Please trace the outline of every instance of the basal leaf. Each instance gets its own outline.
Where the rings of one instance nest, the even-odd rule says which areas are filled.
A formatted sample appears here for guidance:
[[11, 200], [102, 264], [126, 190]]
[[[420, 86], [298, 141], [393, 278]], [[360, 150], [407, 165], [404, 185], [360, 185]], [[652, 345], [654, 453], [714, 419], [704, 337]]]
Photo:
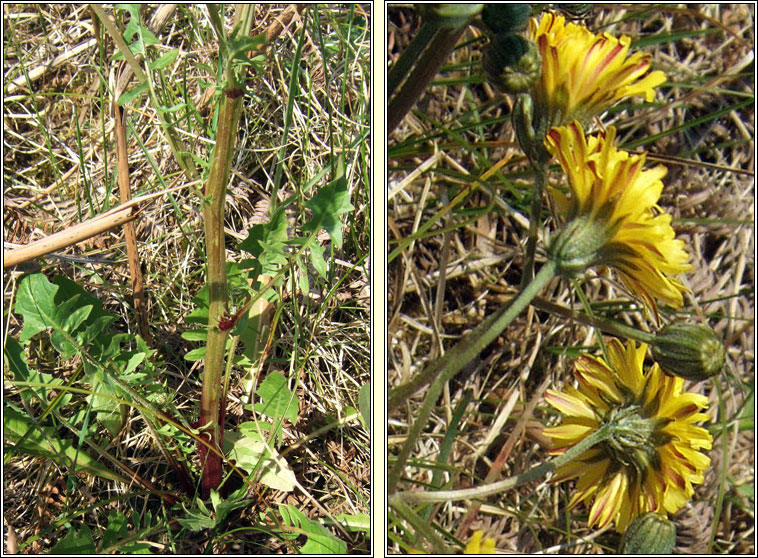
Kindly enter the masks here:
[[[58, 324], [58, 327], [54, 326], [50, 337], [51, 343], [56, 350], [60, 353], [63, 359], [68, 359], [76, 354], [77, 348], [71, 343], [70, 339], [73, 335], [76, 330], [88, 317], [92, 309], [92, 305], [81, 306], [81, 300], [78, 296], [70, 300], [80, 306], [71, 308], [71, 311], [59, 316], [61, 320]], [[78, 338], [77, 341], [82, 341]]]
[[287, 418], [294, 424], [296, 423], [298, 406], [296, 397], [289, 389], [287, 385], [287, 381], [283, 374], [276, 372], [272, 372], [261, 383], [256, 392], [264, 402], [255, 405], [256, 411], [267, 416], [277, 419], [282, 417]]
[[[257, 470], [261, 471], [260, 482], [274, 489], [289, 492], [295, 489], [296, 481], [294, 473], [285, 459], [280, 456], [276, 450], [268, 446], [261, 435], [253, 428], [240, 428], [240, 432], [229, 431], [224, 433], [224, 451], [230, 458], [235, 460], [238, 467], [250, 474]], [[254, 423], [247, 423], [255, 427]]]
[[[68, 339], [73, 338], [79, 345], [87, 345], [104, 331], [107, 325], [116, 318], [103, 310], [100, 301], [88, 293], [80, 286], [74, 282], [62, 277], [56, 278], [54, 283], [49, 282], [43, 274], [35, 274], [24, 277], [19, 284], [17, 299], [14, 311], [24, 317], [24, 327], [19, 338], [22, 343], [44, 330], [52, 329], [51, 342], [65, 359], [71, 356], [77, 351]], [[111, 343], [116, 341], [111, 337]]]
[[[24, 325], [18, 340], [23, 343], [39, 333], [54, 326], [54, 320], [58, 311], [53, 299], [59, 287], [49, 282], [43, 274], [39, 273], [24, 276], [19, 283], [16, 302], [14, 312], [24, 317]], [[76, 301], [70, 301], [67, 309], [72, 309]]]
[[350, 201], [346, 178], [343, 176], [336, 179], [320, 189], [314, 197], [304, 205], [313, 212], [312, 218], [303, 226], [303, 233], [316, 232], [322, 228], [326, 230], [337, 248], [341, 247], [343, 242], [342, 231], [342, 224], [339, 216], [354, 209]]
[[307, 541], [300, 549], [300, 553], [305, 554], [316, 554], [320, 555], [343, 554], [347, 554], [347, 546], [345, 542], [340, 540], [321, 524], [308, 518], [294, 506], [289, 505], [279, 504], [279, 510], [283, 521], [286, 525], [290, 525], [303, 531], [307, 537]]
[[50, 554], [55, 555], [71, 555], [96, 554], [96, 549], [92, 538], [92, 534], [90, 529], [87, 525], [83, 525], [80, 529], [70, 528], [66, 536], [51, 549]]
[[[94, 459], [81, 448], [77, 448], [74, 444], [74, 440], [63, 438], [51, 427], [37, 426], [25, 439], [16, 450], [20, 452], [46, 457], [65, 467], [70, 467], [76, 462], [76, 471], [84, 471], [100, 477], [121, 482], [128, 482], [128, 480], [111, 471]], [[30, 419], [25, 415], [9, 406], [4, 405], [4, 414], [3, 418], [4, 430], [4, 438], [13, 443], [17, 443], [32, 426]]]
[[[13, 374], [13, 379], [20, 382], [35, 382], [45, 384], [51, 387], [63, 384], [63, 380], [56, 378], [49, 374], [36, 371], [29, 368], [24, 353], [23, 347], [15, 338], [9, 337], [6, 340], [4, 355], [5, 361], [9, 371]], [[30, 404], [34, 396], [44, 405], [50, 402], [49, 399], [53, 399], [49, 395], [48, 388], [40, 387], [25, 387], [20, 388], [19, 393], [22, 399]], [[71, 394], [65, 394], [58, 404], [61, 405], [66, 403], [71, 399]]]
[[53, 283], [58, 286], [58, 290], [55, 296], [55, 300], [59, 303], [79, 295], [82, 305], [87, 305], [93, 307], [89, 316], [88, 326], [90, 321], [94, 323], [98, 318], [108, 318], [96, 333], [100, 333], [108, 324], [117, 319], [115, 315], [104, 310], [102, 303], [99, 299], [88, 292], [78, 283], [63, 276], [57, 276], [53, 279]]

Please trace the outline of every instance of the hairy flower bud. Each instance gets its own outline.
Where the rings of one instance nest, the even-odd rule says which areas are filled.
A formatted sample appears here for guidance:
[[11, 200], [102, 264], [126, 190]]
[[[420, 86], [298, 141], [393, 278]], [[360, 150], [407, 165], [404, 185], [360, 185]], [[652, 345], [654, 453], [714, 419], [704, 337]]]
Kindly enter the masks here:
[[654, 512], [649, 512], [638, 517], [629, 525], [622, 539], [619, 550], [619, 554], [635, 555], [658, 554], [672, 555], [675, 546], [676, 538], [676, 525], [665, 517]]
[[482, 65], [489, 81], [493, 86], [502, 91], [513, 94], [529, 91], [540, 75], [542, 59], [535, 44], [518, 35], [494, 36], [483, 52]]
[[583, 19], [589, 16], [594, 9], [594, 4], [554, 4], [554, 7], [572, 19]]
[[677, 322], [666, 326], [658, 332], [652, 345], [653, 356], [663, 370], [670, 374], [694, 381], [700, 381], [714, 376], [722, 370], [725, 360], [725, 351], [723, 346], [712, 329], [704, 326]]
[[416, 4], [415, 9], [421, 14], [425, 21], [433, 21], [437, 23], [442, 27], [455, 28], [466, 24], [474, 17], [480, 14], [484, 6], [483, 4]]
[[482, 20], [490, 32], [495, 35], [503, 36], [521, 31], [525, 28], [531, 14], [531, 6], [527, 4], [499, 3], [489, 3], [484, 5], [482, 13]]

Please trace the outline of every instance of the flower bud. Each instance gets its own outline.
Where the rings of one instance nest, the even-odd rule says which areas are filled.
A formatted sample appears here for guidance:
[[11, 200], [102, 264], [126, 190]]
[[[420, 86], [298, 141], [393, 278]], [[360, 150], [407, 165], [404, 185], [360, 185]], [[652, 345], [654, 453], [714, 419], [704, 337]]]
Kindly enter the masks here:
[[542, 60], [536, 45], [522, 37], [517, 35], [494, 36], [483, 52], [482, 65], [489, 81], [496, 88], [507, 93], [515, 94], [529, 91], [534, 83], [540, 76]]
[[425, 21], [433, 21], [445, 28], [456, 28], [468, 24], [471, 19], [481, 13], [484, 6], [483, 4], [416, 4], [414, 7], [421, 15]]
[[670, 374], [694, 381], [699, 381], [707, 379], [717, 374], [722, 370], [725, 360], [725, 351], [723, 345], [711, 329], [704, 326], [677, 322], [669, 325], [660, 330], [656, 335], [652, 347], [653, 356], [663, 370]]
[[492, 33], [492, 34], [502, 36], [518, 32], [524, 29], [531, 15], [531, 8], [529, 4], [497, 3], [489, 3], [484, 5], [482, 16], [482, 21]]
[[676, 525], [665, 517], [654, 512], [649, 512], [637, 517], [629, 526], [623, 536], [620, 544], [619, 553], [629, 555], [663, 554], [671, 555], [675, 546], [676, 538]]
[[657, 459], [657, 447], [665, 443], [659, 431], [660, 431], [664, 423], [656, 418], [646, 417], [638, 405], [631, 405], [626, 407], [611, 410], [604, 419], [612, 425], [610, 437], [600, 444], [603, 454], [612, 458], [615, 462], [624, 464], [628, 468], [638, 471], [647, 471]]
[[594, 4], [556, 4], [553, 6], [572, 19], [583, 19], [588, 17], [594, 9]]

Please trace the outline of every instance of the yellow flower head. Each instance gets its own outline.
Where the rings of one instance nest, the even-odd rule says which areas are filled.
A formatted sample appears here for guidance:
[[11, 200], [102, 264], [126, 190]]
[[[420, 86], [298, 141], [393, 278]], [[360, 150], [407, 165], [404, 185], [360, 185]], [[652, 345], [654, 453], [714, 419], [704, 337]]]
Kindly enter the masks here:
[[615, 338], [608, 343], [608, 361], [584, 355], [575, 362], [575, 374], [580, 388], [567, 387], [564, 392], [547, 390], [546, 400], [565, 416], [559, 426], [544, 429], [544, 434], [553, 440], [553, 454], [561, 454], [607, 422], [614, 422], [617, 427], [610, 438], [594, 446], [575, 460], [556, 470], [555, 482], [577, 477], [576, 491], [569, 502], [569, 508], [594, 497], [589, 514], [588, 525], [603, 528], [615, 520], [617, 531], [622, 533], [636, 516], [652, 511], [663, 515], [676, 513], [694, 494], [693, 484], [703, 483], [703, 471], [710, 465], [710, 459], [699, 451], [711, 449], [712, 438], [708, 431], [694, 424], [709, 419], [701, 410], [707, 407], [707, 398], [698, 394], [683, 392], [683, 379], [663, 374], [657, 363], [643, 371], [643, 363], [647, 348], [643, 343], [638, 348], [632, 340], [625, 347]]
[[545, 141], [548, 151], [557, 158], [568, 178], [571, 193], [570, 200], [555, 190], [551, 192], [558, 208], [567, 212], [568, 224], [551, 245], [550, 250], [564, 272], [582, 271], [590, 265], [606, 265], [618, 271], [624, 284], [656, 313], [655, 298], [679, 309], [683, 303], [682, 294], [686, 289], [682, 283], [671, 276], [691, 270], [683, 241], [675, 239], [670, 216], [657, 205], [663, 186], [662, 179], [668, 171], [661, 165], [643, 171], [645, 155], [631, 154], [615, 147], [615, 128], [609, 127], [607, 132], [586, 137], [580, 124], [575, 121], [571, 125], [550, 130]]
[[492, 538], [487, 538], [483, 540], [483, 530], [478, 530], [473, 533], [471, 538], [465, 547], [464, 554], [495, 554], [495, 540]]
[[542, 72], [533, 93], [536, 114], [547, 113], [550, 127], [568, 123], [575, 119], [587, 124], [591, 118], [626, 97], [644, 96], [647, 102], [654, 100], [654, 88], [667, 81], [662, 71], [649, 72], [651, 55], [639, 52], [629, 55], [630, 38], [626, 36], [617, 38], [607, 34], [595, 35], [582, 25], [573, 23], [566, 23], [564, 17], [551, 12], [545, 12], [539, 20], [531, 19], [529, 25], [529, 38], [536, 43], [542, 58]]

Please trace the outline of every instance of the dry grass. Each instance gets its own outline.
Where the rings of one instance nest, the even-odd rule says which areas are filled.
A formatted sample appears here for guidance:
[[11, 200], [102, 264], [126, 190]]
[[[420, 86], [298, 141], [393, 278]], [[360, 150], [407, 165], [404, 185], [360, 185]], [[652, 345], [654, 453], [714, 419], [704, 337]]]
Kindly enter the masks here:
[[[306, 265], [294, 265], [285, 279], [277, 326], [264, 371], [280, 370], [290, 377], [300, 402], [299, 423], [286, 427], [285, 446], [290, 446], [331, 421], [344, 418], [348, 406], [358, 409], [358, 389], [370, 379], [369, 311], [370, 177], [368, 137], [354, 148], [350, 144], [369, 127], [370, 8], [354, 4], [351, 36], [346, 36], [350, 6], [309, 7], [282, 30], [266, 52], [263, 75], [250, 75], [227, 204], [227, 259], [243, 258], [236, 245], [247, 236], [246, 229], [266, 218], [283, 130], [292, 61], [302, 26], [307, 25], [300, 82], [285, 150], [280, 200], [296, 194], [308, 199], [327, 180], [310, 181], [333, 161], [334, 152], [344, 153], [353, 212], [347, 215], [342, 250], [335, 250], [327, 282]], [[6, 250], [60, 230], [118, 203], [110, 93], [118, 68], [111, 39], [95, 42], [99, 27], [85, 5], [4, 4], [4, 237]], [[297, 445], [287, 458], [305, 492], [283, 493], [260, 486], [247, 508], [233, 514], [221, 530], [176, 536], [177, 524], [152, 500], [134, 489], [87, 476], [76, 481], [48, 459], [16, 456], [3, 467], [6, 550], [40, 535], [24, 552], [47, 552], [68, 530], [55, 522], [65, 518], [101, 532], [110, 509], [158, 514], [160, 527], [149, 539], [152, 552], [288, 552], [293, 548], [259, 526], [271, 521], [261, 514], [282, 502], [293, 504], [309, 518], [323, 518], [325, 514], [370, 514], [370, 435], [355, 420]], [[148, 207], [136, 222], [140, 259], [148, 293], [150, 322], [162, 378], [177, 393], [175, 406], [189, 417], [196, 413], [200, 394], [200, 370], [182, 357], [196, 346], [180, 338], [204, 278], [203, 220], [198, 188], [182, 175], [158, 123], [156, 111], [143, 94], [127, 108], [131, 178], [134, 196], [177, 185], [186, 186]], [[157, 35], [163, 45], [181, 50], [157, 86], [166, 106], [191, 98], [194, 111], [177, 126], [177, 133], [199, 160], [208, 160], [217, 47], [204, 6], [181, 5]], [[120, 314], [119, 329], [133, 332], [136, 328], [122, 231], [115, 229], [72, 247], [62, 255], [89, 258], [80, 262], [49, 256], [4, 273], [4, 308], [8, 313], [21, 273], [40, 270], [50, 277], [63, 273], [103, 300], [106, 310]], [[125, 430], [107, 449], [153, 483], [170, 486], [170, 473], [138, 415], [132, 414]], [[34, 341], [27, 356], [31, 364], [66, 379], [77, 363], [59, 361], [44, 341]], [[281, 14], [285, 5], [260, 5], [256, 10], [255, 33], [264, 32]], [[369, 552], [369, 534], [359, 530], [339, 535], [354, 553]], [[227, 418], [227, 430], [252, 418], [236, 403]], [[293, 233], [307, 216], [300, 203], [290, 215]], [[21, 325], [18, 316], [6, 314], [7, 335], [17, 335]], [[15, 389], [6, 382], [6, 398], [17, 402]], [[234, 384], [230, 398], [237, 402], [243, 390]], [[320, 236], [329, 262], [329, 237]], [[104, 500], [115, 495], [123, 498], [105, 506]], [[146, 18], [153, 9], [142, 7]]]
[[[728, 366], [715, 383], [703, 382], [689, 387], [708, 396], [714, 445], [704, 485], [697, 487], [694, 500], [677, 517], [679, 551], [754, 554], [754, 317], [755, 313], [754, 168], [753, 6], [723, 5], [668, 6], [598, 7], [586, 22], [591, 29], [636, 37], [661, 37], [643, 47], [654, 55], [654, 66], [665, 71], [671, 83], [659, 89], [656, 107], [612, 111], [602, 122], [617, 126], [622, 143], [662, 135], [655, 141], [640, 146], [669, 166], [662, 206], [673, 215], [676, 234], [685, 241], [695, 271], [685, 277], [693, 292], [682, 311], [663, 316], [710, 324], [722, 338], [728, 353]], [[521, 215], [528, 216], [531, 181], [508, 120], [510, 101], [501, 101], [480, 78], [481, 43], [470, 28], [434, 83], [389, 140], [389, 251], [420, 228], [454, 196], [469, 174], [478, 177], [504, 158], [512, 158], [501, 172], [485, 182], [498, 198], [481, 191], [444, 217], [389, 264], [389, 387], [403, 383], [498, 307], [518, 289], [527, 230]], [[579, 348], [595, 345], [593, 330], [532, 308], [515, 321], [504, 334], [452, 381], [411, 457], [421, 466], [407, 466], [404, 478], [428, 484], [446, 432], [458, 428], [443, 478], [453, 488], [479, 484], [502, 448], [509, 445], [500, 479], [526, 470], [548, 458], [541, 428], [555, 419], [541, 398], [545, 386], [559, 387], [571, 380], [572, 359]], [[599, 553], [615, 550], [618, 539], [614, 532], [594, 533], [586, 527], [586, 507], [566, 512], [571, 486], [538, 483], [491, 498], [476, 512], [469, 501], [433, 507], [432, 519], [442, 531], [465, 541], [476, 527], [495, 538], [500, 552]], [[650, 325], [615, 282], [589, 279], [581, 283], [591, 301], [615, 301], [594, 305], [595, 311], [647, 329]], [[421, 21], [411, 9], [390, 8], [389, 57], [395, 59], [417, 32]], [[389, 419], [390, 458], [397, 451], [423, 397], [422, 392]], [[579, 305], [571, 286], [556, 279], [540, 296], [566, 306]], [[460, 424], [450, 425], [451, 415], [468, 389], [474, 396]], [[409, 535], [390, 525], [390, 553], [402, 550], [394, 541]], [[412, 181], [408, 176], [436, 156], [436, 162]], [[721, 111], [719, 117], [696, 120]], [[745, 107], [727, 109], [747, 100]]]

